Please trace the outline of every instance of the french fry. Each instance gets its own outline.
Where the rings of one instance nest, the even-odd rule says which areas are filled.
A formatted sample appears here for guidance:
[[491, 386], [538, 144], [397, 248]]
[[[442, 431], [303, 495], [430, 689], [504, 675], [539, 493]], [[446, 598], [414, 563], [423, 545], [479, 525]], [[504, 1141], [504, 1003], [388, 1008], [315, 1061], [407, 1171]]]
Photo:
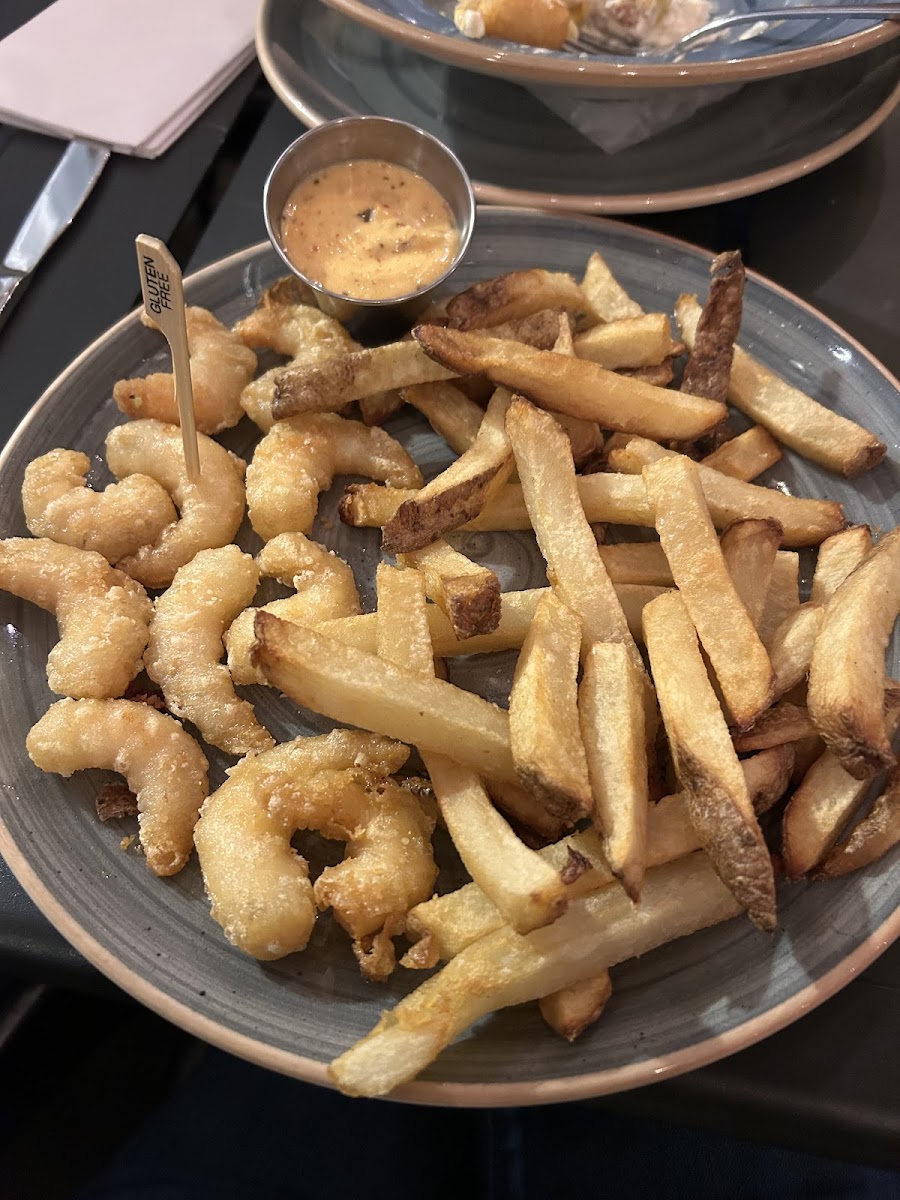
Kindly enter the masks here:
[[644, 469], [643, 477], [656, 515], [656, 527], [682, 599], [712, 665], [734, 722], [741, 728], [749, 727], [770, 702], [774, 680], [770, 661], [751, 618], [734, 585], [716, 536], [701, 489], [698, 467], [682, 456], [661, 460]]
[[382, 425], [403, 407], [403, 399], [398, 391], [394, 390], [361, 398], [358, 403], [363, 421], [366, 425]]
[[471, 521], [505, 483], [512, 469], [513, 456], [505, 428], [506, 414], [512, 397], [504, 389], [498, 389], [493, 396], [471, 447], [442, 472], [400, 505], [383, 529], [383, 549], [390, 554], [406, 553], [429, 545], [445, 533]]
[[611, 869], [635, 904], [639, 901], [646, 862], [649, 798], [643, 690], [644, 679], [623, 645], [615, 643], [595, 643], [587, 654], [578, 699], [578, 713], [595, 806], [594, 821], [602, 834], [605, 854]]
[[600, 545], [598, 551], [612, 583], [649, 584], [667, 587], [674, 586], [671, 570], [660, 542], [637, 542]]
[[870, 778], [882, 769], [894, 767], [896, 759], [886, 732], [884, 714], [885, 678], [885, 652], [900, 606], [900, 527], [880, 538], [875, 547], [829, 599], [810, 663], [808, 694], [809, 711], [816, 728], [848, 773], [859, 779]]
[[549, 590], [540, 600], [518, 660], [509, 700], [510, 741], [516, 768], [523, 786], [540, 796], [550, 811], [572, 823], [592, 813], [593, 805], [586, 757], [579, 727], [577, 700], [577, 678], [582, 637], [581, 619]]
[[612, 994], [612, 985], [608, 971], [604, 970], [577, 983], [540, 999], [539, 1006], [541, 1015], [547, 1025], [571, 1043], [589, 1026], [599, 1019]]
[[[601, 455], [604, 443], [604, 436], [597, 422], [585, 420], [559, 413], [556, 417], [557, 421], [566, 431], [569, 438], [576, 470]], [[571, 356], [575, 354], [571, 325], [569, 318], [564, 315], [559, 319], [559, 331], [552, 348], [555, 353]]]
[[[733, 405], [757, 423], [767, 428], [780, 442], [815, 462], [847, 478], [851, 478], [878, 465], [885, 456], [887, 446], [872, 434], [854, 422], [825, 407], [798, 389], [791, 386], [740, 348], [736, 346], [730, 376], [728, 398]], [[675, 305], [676, 317], [685, 343], [692, 348], [701, 311], [696, 297], [681, 295]]]
[[[774, 489], [762, 487], [726, 476], [701, 464], [696, 464], [705, 498], [717, 528], [724, 528], [733, 520], [750, 517], [776, 520], [784, 528], [783, 544], [795, 547], [816, 545], [845, 526], [843, 510], [837, 503], [788, 496]], [[639, 474], [645, 466], [676, 454], [647, 439], [632, 436], [625, 447], [618, 447], [609, 453], [608, 462], [613, 471]]]
[[[826, 857], [839, 838], [869, 788], [870, 780], [856, 780], [846, 772], [831, 751], [825, 750], [810, 766], [789, 800], [782, 817], [782, 858], [786, 875], [790, 880], [796, 880], [812, 872]], [[900, 707], [895, 694], [888, 700], [886, 724], [889, 734], [893, 735], [900, 720]]]
[[405, 401], [424, 415], [436, 432], [461, 456], [474, 442], [484, 416], [484, 410], [461, 391], [453, 383], [437, 381], [403, 388], [400, 393]]
[[783, 458], [783, 450], [762, 425], [756, 425], [724, 443], [701, 460], [703, 466], [714, 469], [733, 478], [751, 482]]
[[252, 657], [270, 682], [298, 704], [336, 720], [417, 745], [422, 750], [452, 755], [455, 760], [488, 777], [513, 782], [517, 780], [509, 743], [508, 714], [475, 695], [438, 679], [427, 679], [308, 629], [291, 625], [261, 610], [256, 617], [257, 644]]
[[847, 577], [863, 560], [872, 548], [872, 540], [870, 528], [864, 525], [850, 527], [825, 540], [819, 547], [811, 590], [810, 601], [816, 604], [825, 604]]
[[[404, 965], [419, 969], [453, 957], [467, 946], [502, 926], [505, 919], [477, 885], [469, 883], [453, 892], [434, 897], [411, 910], [407, 922], [408, 933], [419, 939], [404, 960]], [[662, 798], [649, 806], [647, 830], [647, 868], [655, 867], [680, 858], [700, 848], [700, 841], [690, 819], [683, 795], [679, 793]], [[567, 884], [567, 895], [571, 901], [608, 885], [615, 880], [603, 854], [600, 836], [595, 829], [585, 829], [543, 848], [539, 853], [556, 870], [564, 872], [572, 857], [571, 850], [589, 866]], [[756, 814], [764, 813], [780, 799], [789, 783], [794, 755], [792, 746], [786, 745], [763, 751], [743, 761], [741, 766]]]
[[540, 309], [526, 316], [508, 321], [491, 327], [491, 337], [498, 337], [532, 346], [541, 349], [552, 349], [557, 341], [561, 321], [570, 332], [570, 317], [561, 306]]
[[762, 641], [767, 648], [771, 647], [776, 632], [787, 618], [793, 614], [800, 606], [799, 589], [799, 557], [796, 552], [786, 551], [779, 551], [775, 557], [763, 612], [759, 622], [758, 629]]
[[774, 698], [780, 698], [805, 679], [808, 673], [816, 638], [820, 630], [824, 614], [823, 605], [810, 602], [799, 607], [784, 620], [772, 636], [769, 651], [775, 677]]
[[551, 813], [537, 796], [518, 785], [489, 780], [487, 786], [490, 796], [496, 807], [522, 831], [534, 834], [541, 845], [559, 840], [569, 827], [566, 822]]
[[427, 596], [444, 612], [450, 622], [456, 637], [461, 640], [493, 632], [499, 623], [501, 610], [500, 585], [497, 575], [489, 569], [478, 565], [441, 539], [408, 554], [398, 556], [398, 562], [402, 565], [415, 568], [423, 574]]
[[783, 534], [782, 527], [773, 519], [741, 519], [728, 526], [721, 536], [720, 543], [724, 559], [735, 588], [754, 625], [758, 628], [764, 607], [777, 551]]
[[496, 384], [503, 385], [546, 408], [580, 418], [599, 422], [603, 427], [663, 439], [687, 440], [701, 435], [719, 423], [726, 416], [723, 404], [674, 392], [608, 371], [587, 359], [571, 358], [497, 339], [481, 332], [465, 332], [433, 326], [416, 326], [413, 336], [426, 353], [456, 374], [484, 374]]
[[272, 410], [275, 420], [308, 412], [338, 412], [348, 403], [390, 390], [428, 382], [453, 378], [456, 373], [440, 366], [422, 352], [414, 341], [402, 341], [382, 346], [341, 353], [323, 363], [297, 366], [288, 365], [277, 375]]
[[817, 879], [835, 878], [867, 866], [883, 857], [886, 853], [900, 842], [900, 770], [894, 769], [886, 789], [875, 801], [869, 814], [855, 826], [847, 838], [833, 850], [815, 873]]
[[594, 252], [589, 258], [581, 286], [593, 309], [601, 320], [607, 322], [640, 316], [643, 310], [626, 292], [614, 277], [609, 267], [599, 252]]
[[719, 254], [713, 261], [710, 268], [712, 279], [707, 300], [698, 318], [682, 380], [682, 390], [724, 402], [727, 398], [735, 344], [741, 323], [745, 274], [739, 250]]
[[585, 294], [571, 275], [536, 269], [529, 269], [510, 273], [477, 283], [450, 300], [447, 305], [447, 313], [453, 327], [462, 330], [481, 329], [499, 325], [504, 322], [523, 318], [542, 310], [563, 309], [576, 315], [586, 316], [592, 321], [597, 319]]
[[740, 908], [703, 855], [698, 854], [647, 873], [641, 906], [636, 909], [621, 888], [609, 888], [576, 902], [553, 924], [523, 936], [506, 927], [474, 943], [382, 1017], [373, 1031], [329, 1065], [329, 1076], [340, 1090], [351, 1095], [382, 1096], [416, 1075], [473, 1022], [491, 1012], [556, 992], [621, 961], [736, 915]]
[[666, 388], [672, 383], [674, 376], [673, 358], [669, 358], [657, 365], [634, 368], [619, 368], [616, 373], [661, 388]]
[[728, 728], [712, 688], [684, 600], [676, 593], [659, 596], [644, 612], [645, 637], [658, 699], [675, 766], [692, 822], [718, 873], [759, 928], [770, 931], [777, 924], [773, 867], [750, 800], [747, 785], [730, 738]]
[[577, 357], [591, 360], [607, 370], [626, 368], [636, 369], [651, 366], [658, 366], [671, 356], [679, 353], [682, 348], [672, 340], [669, 318], [665, 313], [651, 313], [597, 325], [574, 339], [574, 352]]
[[762, 750], [779, 745], [796, 742], [815, 733], [815, 728], [807, 710], [801, 706], [785, 702], [781, 702], [762, 713], [754, 725], [749, 729], [736, 732], [733, 739], [735, 750], [739, 753]]
[[382, 561], [376, 569], [376, 586], [378, 609], [374, 614], [375, 644], [373, 650], [380, 658], [402, 667], [407, 666], [423, 675], [434, 675], [434, 655], [426, 612], [425, 581], [422, 573], [416, 570], [392, 567]]

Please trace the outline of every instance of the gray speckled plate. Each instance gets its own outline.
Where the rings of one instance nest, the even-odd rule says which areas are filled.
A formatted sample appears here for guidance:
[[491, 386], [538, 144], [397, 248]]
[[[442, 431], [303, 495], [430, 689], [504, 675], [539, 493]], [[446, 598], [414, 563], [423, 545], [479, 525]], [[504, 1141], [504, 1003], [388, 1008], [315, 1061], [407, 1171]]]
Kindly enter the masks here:
[[[605, 153], [523, 87], [439, 63], [348, 20], [314, 0], [263, 0], [257, 27], [257, 52], [268, 81], [287, 108], [309, 127], [337, 117], [373, 114], [403, 119], [427, 130], [455, 149], [472, 178], [479, 201], [602, 214], [679, 210], [761, 192], [807, 174], [848, 152], [878, 128], [900, 101], [900, 59], [889, 46], [797, 76], [751, 83], [666, 131], [612, 154]], [[617, 92], [598, 102], [617, 111], [652, 102], [658, 111], [660, 93]]]
[[[86, 772], [67, 781], [40, 773], [25, 756], [25, 733], [51, 702], [43, 668], [56, 631], [47, 615], [4, 594], [0, 596], [0, 702], [5, 719], [0, 744], [0, 850], [35, 901], [68, 939], [117, 983], [169, 1019], [230, 1051], [289, 1074], [324, 1084], [324, 1064], [372, 1027], [379, 1013], [421, 978], [399, 969], [384, 988], [362, 982], [344, 935], [321, 917], [309, 950], [276, 963], [259, 964], [229, 945], [209, 917], [195, 863], [169, 881], [153, 878], [139, 855], [119, 849], [126, 823], [98, 824], [92, 808], [101, 773]], [[571, 1047], [544, 1028], [533, 1006], [510, 1010], [479, 1023], [400, 1097], [421, 1102], [470, 1105], [535, 1103], [594, 1095], [643, 1084], [729, 1054], [790, 1022], [848, 982], [896, 937], [899, 851], [865, 872], [826, 884], [780, 889], [780, 931], [767, 938], [739, 919], [671, 945], [614, 971], [614, 995], [601, 1022]], [[742, 341], [751, 351], [824, 402], [863, 422], [890, 444], [890, 460], [855, 485], [838, 480], [789, 454], [768, 479], [795, 492], [841, 499], [851, 519], [890, 527], [900, 478], [897, 438], [898, 385], [848, 335], [781, 290], [752, 275], [748, 281]], [[705, 290], [710, 256], [695, 248], [615, 223], [555, 217], [520, 210], [481, 209], [471, 252], [456, 281], [461, 285], [498, 272], [531, 265], [580, 272], [591, 249], [601, 247], [616, 274], [644, 307], [669, 309], [679, 292]], [[18, 490], [27, 461], [55, 446], [72, 446], [97, 457], [106, 432], [120, 417], [110, 398], [115, 379], [147, 369], [165, 369], [159, 339], [130, 315], [95, 343], [50, 387], [12, 439], [0, 461], [0, 534], [24, 535]], [[281, 272], [269, 246], [256, 246], [208, 268], [187, 281], [188, 297], [231, 322], [251, 308], [260, 290]], [[501, 571], [505, 589], [541, 582], [543, 568], [528, 534], [473, 538], [466, 548]], [[323, 503], [316, 535], [350, 558], [370, 605], [378, 532], [348, 530], [332, 519], [340, 481]], [[329, 723], [297, 710], [265, 688], [248, 692], [277, 737], [322, 730]], [[391, 427], [431, 473], [448, 461], [448, 450], [417, 416], [400, 416]], [[490, 696], [501, 686], [504, 665], [483, 657], [458, 666], [462, 679]], [[246, 453], [255, 439], [246, 423], [222, 440]], [[230, 761], [212, 752], [212, 780], [217, 784]], [[889, 661], [897, 672], [896, 641]]]

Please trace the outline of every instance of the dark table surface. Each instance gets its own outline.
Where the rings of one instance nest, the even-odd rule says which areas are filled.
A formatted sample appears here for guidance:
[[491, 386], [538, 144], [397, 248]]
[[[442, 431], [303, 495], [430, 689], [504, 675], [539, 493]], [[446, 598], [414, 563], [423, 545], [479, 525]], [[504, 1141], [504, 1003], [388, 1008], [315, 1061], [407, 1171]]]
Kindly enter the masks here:
[[[301, 131], [251, 66], [163, 158], [151, 163], [114, 157], [71, 231], [66, 234], [41, 266], [0, 336], [0, 438], [4, 442], [43, 390], [77, 353], [136, 303], [138, 290], [132, 238], [141, 230], [164, 238], [181, 261], [193, 269], [264, 237], [260, 198], [266, 172], [282, 148]], [[900, 1075], [895, 1067], [900, 1038], [900, 945], [896, 945], [848, 987], [788, 1029], [730, 1058], [685, 1076], [603, 1101], [607, 1106], [732, 1132], [857, 1161], [900, 1166]], [[635, 223], [689, 239], [714, 251], [739, 245], [747, 263], [838, 321], [896, 373], [900, 371], [900, 237], [900, 117], [898, 110], [874, 136], [842, 160], [792, 184], [763, 195], [690, 212], [646, 216]], [[0, 860], [0, 974], [94, 990], [111, 989], [41, 916]], [[0, 127], [0, 248], [7, 245], [63, 148], [52, 139]], [[0, 12], [0, 37], [44, 6], [34, 0], [6, 0]]]

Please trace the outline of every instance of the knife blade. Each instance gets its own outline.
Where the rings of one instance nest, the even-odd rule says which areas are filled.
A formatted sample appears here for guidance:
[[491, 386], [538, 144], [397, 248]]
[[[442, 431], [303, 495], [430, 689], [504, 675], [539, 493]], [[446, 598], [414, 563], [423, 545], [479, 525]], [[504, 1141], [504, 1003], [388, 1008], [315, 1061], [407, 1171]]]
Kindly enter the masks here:
[[0, 328], [9, 314], [13, 296], [75, 217], [95, 185], [110, 155], [110, 148], [77, 140], [70, 143], [20, 227], [0, 266]]

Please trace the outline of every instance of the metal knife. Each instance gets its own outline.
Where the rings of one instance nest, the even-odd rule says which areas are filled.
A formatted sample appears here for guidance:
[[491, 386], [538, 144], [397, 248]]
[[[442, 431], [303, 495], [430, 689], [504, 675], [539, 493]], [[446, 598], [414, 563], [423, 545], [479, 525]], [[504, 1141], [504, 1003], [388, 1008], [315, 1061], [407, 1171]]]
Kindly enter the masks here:
[[0, 328], [10, 312], [12, 299], [17, 290], [72, 221], [95, 185], [110, 155], [107, 147], [76, 140], [70, 143], [20, 227], [0, 267]]

